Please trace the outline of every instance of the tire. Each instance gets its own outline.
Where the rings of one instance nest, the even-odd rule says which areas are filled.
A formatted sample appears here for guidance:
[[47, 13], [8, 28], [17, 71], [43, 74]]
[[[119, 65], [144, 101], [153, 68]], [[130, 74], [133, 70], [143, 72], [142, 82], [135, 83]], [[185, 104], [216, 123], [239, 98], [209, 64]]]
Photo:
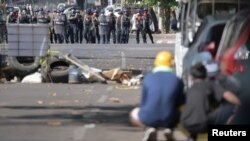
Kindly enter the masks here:
[[69, 68], [70, 64], [66, 61], [62, 59], [55, 58], [51, 58], [50, 60], [49, 58], [48, 65], [48, 70], [45, 69], [45, 67], [42, 67], [42, 75], [45, 82], [62, 83], [68, 83], [68, 78]]
[[40, 57], [8, 57], [8, 61], [11, 69], [12, 68], [15, 72], [15, 74], [19, 77], [23, 77], [32, 73], [36, 72], [40, 66], [39, 61], [40, 61]]

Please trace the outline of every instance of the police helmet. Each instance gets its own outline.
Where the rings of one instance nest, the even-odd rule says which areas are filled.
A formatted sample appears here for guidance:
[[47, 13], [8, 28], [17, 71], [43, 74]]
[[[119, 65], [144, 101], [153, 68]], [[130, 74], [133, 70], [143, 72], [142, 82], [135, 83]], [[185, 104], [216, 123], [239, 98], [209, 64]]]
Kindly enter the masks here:
[[43, 10], [42, 6], [40, 9], [39, 7], [39, 11], [43, 11]]
[[65, 10], [61, 7], [57, 10], [59, 10], [59, 13], [63, 13], [64, 11]]
[[109, 12], [113, 12], [113, 8], [109, 8]]
[[148, 8], [146, 7], [142, 10], [144, 11], [148, 11]]
[[94, 13], [98, 14], [98, 10], [96, 9], [94, 9], [93, 12]]
[[127, 8], [125, 8], [124, 7], [123, 12], [128, 12]]
[[76, 13], [80, 13], [80, 10], [78, 9], [75, 10]]
[[105, 13], [103, 9], [101, 9], [100, 13], [103, 14]]
[[138, 9], [137, 8], [136, 13], [141, 14], [142, 12], [142, 10], [141, 9]]
[[119, 11], [118, 14], [121, 15], [124, 13], [121, 11]]
[[75, 14], [76, 12], [76, 10], [74, 8], [70, 10], [71, 15], [72, 14]]
[[86, 10], [87, 14], [91, 14], [91, 12], [92, 12], [90, 8], [89, 8]]

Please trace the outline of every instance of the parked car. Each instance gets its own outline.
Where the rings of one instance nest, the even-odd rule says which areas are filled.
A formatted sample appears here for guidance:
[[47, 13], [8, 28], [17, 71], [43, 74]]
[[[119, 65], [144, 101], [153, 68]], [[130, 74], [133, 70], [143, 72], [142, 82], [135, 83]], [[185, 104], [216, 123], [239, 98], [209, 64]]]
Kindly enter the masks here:
[[248, 0], [216, 0], [211, 1], [205, 0], [180, 0], [180, 13], [178, 19], [179, 25], [179, 32], [176, 33], [175, 55], [175, 60], [176, 74], [180, 77], [182, 76], [183, 72], [183, 61], [182, 61], [189, 48], [190, 43], [193, 42], [195, 34], [197, 33], [198, 28], [202, 23], [203, 22], [205, 17], [209, 15], [222, 15], [222, 16], [230, 14], [234, 14], [243, 9], [249, 9], [250, 5], [250, 1]]
[[250, 75], [250, 10], [246, 10], [241, 12], [236, 15], [227, 23], [225, 32], [223, 34], [222, 40], [217, 53], [216, 58], [220, 63], [221, 71], [225, 74], [230, 76], [234, 78], [239, 86], [236, 93], [239, 98], [241, 102], [241, 106], [236, 110], [235, 115], [232, 121], [232, 124], [250, 124], [250, 114], [249, 110], [250, 102], [250, 89], [249, 85], [250, 81], [249, 77]]
[[[190, 43], [188, 52], [185, 55], [183, 61], [183, 72], [182, 77], [184, 82], [186, 86], [191, 86], [191, 78], [190, 80], [189, 74], [191, 66], [195, 64], [195, 63], [208, 61], [212, 60], [205, 54], [204, 55], [206, 56], [201, 56], [204, 54], [200, 54], [204, 51], [211, 52], [209, 53], [213, 54], [211, 57], [215, 54], [213, 53], [217, 51], [222, 35], [225, 26], [227, 21], [231, 18], [231, 14], [227, 16], [207, 16], [202, 23], [202, 24], [199, 28], [194, 38], [193, 42]], [[208, 44], [212, 43], [211, 42], [213, 43], [213, 49], [207, 48]]]
[[250, 10], [246, 10], [241, 12], [236, 15], [227, 23], [218, 51], [216, 55], [216, 60], [220, 63], [221, 67], [221, 71], [226, 74], [232, 74], [241, 72], [248, 68], [247, 67], [249, 63], [250, 47]]

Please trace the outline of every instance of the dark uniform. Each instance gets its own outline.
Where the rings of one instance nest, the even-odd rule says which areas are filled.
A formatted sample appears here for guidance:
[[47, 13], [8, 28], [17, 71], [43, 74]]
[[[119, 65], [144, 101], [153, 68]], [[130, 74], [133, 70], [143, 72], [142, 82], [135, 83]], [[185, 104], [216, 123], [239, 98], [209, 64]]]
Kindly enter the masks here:
[[84, 22], [84, 37], [86, 41], [86, 43], [93, 43], [93, 37], [95, 37], [95, 27], [92, 20], [92, 15], [90, 14], [92, 14], [90, 9], [87, 9], [87, 14], [85, 15]]
[[7, 33], [6, 22], [4, 15], [4, 13], [2, 9], [0, 9], [0, 43], [4, 43], [2, 42], [6, 41], [7, 37]]
[[152, 43], [154, 43], [153, 38], [150, 27], [151, 22], [152, 22], [150, 18], [148, 13], [148, 9], [146, 8], [144, 9], [143, 22], [143, 28], [142, 32], [143, 34], [142, 35], [144, 44], [145, 43], [147, 43], [146, 34], [148, 34], [150, 39]]
[[[99, 45], [100, 41], [99, 25], [98, 14], [97, 10], [96, 9], [93, 14], [93, 18], [92, 16], [93, 20], [92, 18], [93, 22], [93, 23], [95, 27], [95, 36]], [[94, 42], [97, 42], [95, 40], [94, 38]]]
[[142, 32], [143, 28], [143, 21], [142, 17], [143, 19], [142, 11], [140, 10], [138, 10], [138, 14], [136, 18], [136, 29], [137, 27], [136, 34], [136, 40], [139, 45], [140, 41], [139, 35], [140, 33], [143, 34]]
[[82, 43], [83, 37], [83, 18], [81, 14], [80, 16], [80, 11], [78, 10], [76, 10], [77, 17], [76, 30], [76, 37], [75, 38], [77, 43], [80, 43], [78, 42]]
[[119, 15], [116, 19], [116, 29], [117, 43], [120, 44], [122, 43], [122, 13], [120, 10]]
[[37, 23], [42, 24], [47, 24], [51, 21], [50, 20], [47, 14], [42, 10], [40, 10], [37, 15]]
[[104, 10], [101, 10], [101, 15], [99, 17], [99, 23], [100, 23], [99, 27], [99, 31], [102, 41], [103, 44], [108, 43], [106, 42], [107, 36], [107, 31], [108, 25], [107, 18], [104, 14]]
[[[67, 21], [66, 15], [62, 13], [64, 12], [61, 11], [56, 11], [58, 12], [56, 16], [55, 15], [54, 24], [55, 39], [55, 43], [63, 43], [65, 37], [65, 33]], [[65, 38], [66, 42], [68, 41]]]
[[113, 43], [115, 44], [116, 42], [116, 37], [115, 33], [116, 29], [115, 30], [116, 23], [116, 19], [114, 14], [113, 13], [113, 9], [108, 10], [111, 12], [107, 17], [108, 26], [107, 39], [107, 43], [110, 43], [110, 37], [112, 32]]
[[68, 34], [70, 38], [70, 42], [73, 43], [75, 42], [76, 33], [77, 25], [77, 17], [75, 9], [72, 9], [69, 15], [68, 16], [68, 21], [69, 25], [68, 26], [68, 31], [67, 29], [68, 33], [66, 34]]
[[127, 10], [124, 10], [124, 14], [123, 14], [121, 19], [122, 33], [122, 37], [121, 42], [127, 44], [129, 40], [129, 34], [131, 23], [130, 24], [130, 19], [129, 19]]
[[31, 23], [31, 17], [27, 14], [27, 10], [26, 9], [22, 9], [19, 21], [19, 23], [21, 23], [26, 24], [24, 23], [28, 24], [26, 23]]

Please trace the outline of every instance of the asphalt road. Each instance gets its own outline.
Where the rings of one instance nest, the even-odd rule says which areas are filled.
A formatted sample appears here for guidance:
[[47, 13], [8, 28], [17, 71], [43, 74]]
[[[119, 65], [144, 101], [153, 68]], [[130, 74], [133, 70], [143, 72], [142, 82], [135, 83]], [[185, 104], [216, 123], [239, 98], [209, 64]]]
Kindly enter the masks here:
[[[143, 136], [143, 131], [136, 127], [131, 126], [128, 117], [128, 113], [133, 107], [137, 106], [140, 100], [140, 87], [127, 87], [116, 84], [74, 84], [17, 84], [0, 84], [0, 91], [1, 96], [0, 103], [0, 141], [70, 141], [68, 140], [76, 141], [129, 141], [127, 140], [136, 141], [141, 140]], [[185, 136], [177, 130], [176, 133], [176, 137], [180, 140], [184, 140]], [[159, 132], [159, 138], [163, 140], [163, 135]]]
[[[52, 84], [48, 83], [42, 84], [30, 84], [11, 83], [0, 85], [0, 141], [100, 141], [138, 141], [142, 140], [144, 132], [139, 128], [131, 126], [128, 117], [129, 112], [140, 103], [140, 87], [128, 87], [117, 84], [102, 84], [98, 83], [86, 84]], [[174, 44], [172, 39], [159, 38], [158, 42], [162, 44], [140, 44], [116, 45], [112, 44], [106, 45], [74, 44], [52, 44], [51, 47], [54, 50], [58, 50], [64, 53], [71, 53], [90, 66], [102, 69], [108, 69], [118, 67], [125, 69], [137, 69], [147, 71], [152, 70], [154, 57], [160, 50], [165, 50], [174, 51]], [[180, 141], [186, 141], [186, 136], [177, 128], [174, 137]], [[165, 140], [161, 130], [159, 133], [159, 140]]]
[[74, 44], [70, 45], [64, 44], [51, 44], [51, 49], [60, 51], [64, 53], [70, 53], [74, 55], [88, 65], [92, 67], [94, 67], [102, 69], [109, 69], [119, 67], [123, 69], [135, 69], [144, 70], [148, 71], [152, 69], [153, 65], [153, 61], [155, 56], [159, 51], [164, 50], [168, 50], [172, 52], [174, 52], [174, 43], [169, 43], [171, 44], [164, 43], [166, 44], [127, 44], [129, 45], [121, 44], [118, 45], [114, 44], [103, 45], [101, 44]]

